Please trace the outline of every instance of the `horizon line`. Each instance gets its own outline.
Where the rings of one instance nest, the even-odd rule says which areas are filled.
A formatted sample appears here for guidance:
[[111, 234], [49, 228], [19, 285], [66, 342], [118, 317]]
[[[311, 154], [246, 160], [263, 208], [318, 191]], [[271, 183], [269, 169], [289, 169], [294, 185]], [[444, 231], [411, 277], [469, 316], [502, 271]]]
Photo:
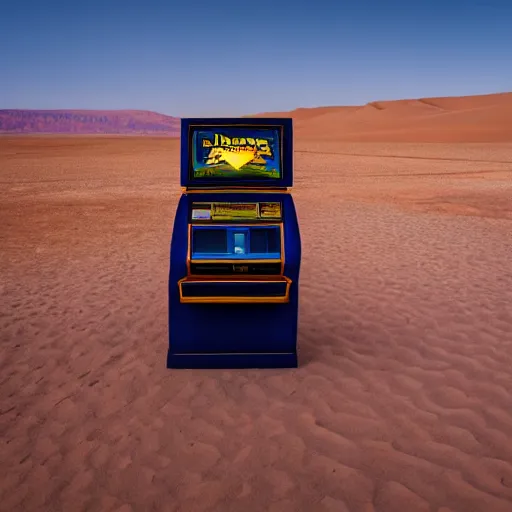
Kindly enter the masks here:
[[[442, 96], [408, 97], [399, 99], [385, 100], [387, 99], [372, 100], [365, 103], [353, 104], [337, 104], [309, 106], [302, 106], [296, 107], [290, 110], [270, 110], [236, 116], [229, 115], [223, 116], [214, 116], [217, 117], [243, 117], [253, 115], [263, 114], [269, 112], [293, 112], [300, 109], [306, 109], [348, 107], [360, 107], [374, 103], [385, 102], [411, 101], [429, 99], [460, 98], [494, 96], [508, 94], [512, 94], [512, 90], [477, 94], [454, 95]], [[109, 109], [93, 108], [79, 108], [75, 107], [69, 108], [52, 108], [48, 109], [40, 108], [30, 108], [24, 107], [22, 108], [10, 107], [8, 108], [0, 108], [0, 112], [7, 111], [30, 111], [49, 112], [70, 111], [93, 112], [142, 112], [151, 113], [173, 118], [182, 119], [180, 118], [192, 117], [196, 118], [202, 116], [182, 116], [170, 114], [164, 114], [156, 110], [152, 110], [133, 108]]]

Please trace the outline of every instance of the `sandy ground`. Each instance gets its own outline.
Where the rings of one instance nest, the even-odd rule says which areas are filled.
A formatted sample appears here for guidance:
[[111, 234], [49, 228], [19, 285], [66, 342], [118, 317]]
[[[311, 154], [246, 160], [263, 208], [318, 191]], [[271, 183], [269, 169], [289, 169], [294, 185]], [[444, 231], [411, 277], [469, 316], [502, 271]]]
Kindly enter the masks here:
[[174, 371], [166, 370], [168, 247], [178, 195], [178, 142], [163, 139], [0, 137], [0, 511], [128, 511], [411, 512], [511, 512], [512, 499], [512, 144], [365, 144], [297, 141], [295, 193], [302, 231], [303, 249], [299, 340], [301, 365], [298, 370]]

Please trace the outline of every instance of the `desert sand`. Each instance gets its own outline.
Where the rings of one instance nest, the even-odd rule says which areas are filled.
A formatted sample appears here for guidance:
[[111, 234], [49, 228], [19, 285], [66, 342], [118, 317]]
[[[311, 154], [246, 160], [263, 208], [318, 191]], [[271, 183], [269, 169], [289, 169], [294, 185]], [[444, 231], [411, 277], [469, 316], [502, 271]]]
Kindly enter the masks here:
[[495, 94], [460, 97], [425, 98], [393, 101], [375, 101], [362, 106], [340, 107], [301, 108], [291, 112], [258, 114], [257, 117], [292, 116], [297, 136], [309, 140], [367, 142], [434, 142], [438, 143], [455, 142], [512, 142], [512, 92]]
[[302, 229], [303, 252], [299, 336], [300, 366], [297, 370], [177, 371], [166, 370], [168, 254], [173, 218], [180, 192], [178, 180], [179, 142], [161, 138], [79, 137], [0, 137], [0, 440], [0, 511], [317, 512], [511, 512], [512, 498], [512, 143], [374, 143], [310, 140], [303, 134], [296, 139], [294, 195]]

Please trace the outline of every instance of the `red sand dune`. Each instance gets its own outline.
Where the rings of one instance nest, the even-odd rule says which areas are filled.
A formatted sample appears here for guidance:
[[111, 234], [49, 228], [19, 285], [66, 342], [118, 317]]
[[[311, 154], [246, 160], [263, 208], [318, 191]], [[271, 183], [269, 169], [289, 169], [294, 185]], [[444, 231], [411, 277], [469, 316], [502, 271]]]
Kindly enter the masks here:
[[293, 117], [297, 137], [310, 140], [393, 142], [512, 142], [512, 92], [478, 96], [435, 98], [427, 98], [412, 100], [383, 101], [372, 102], [360, 107], [336, 107], [302, 108], [289, 112], [257, 114], [253, 117]]

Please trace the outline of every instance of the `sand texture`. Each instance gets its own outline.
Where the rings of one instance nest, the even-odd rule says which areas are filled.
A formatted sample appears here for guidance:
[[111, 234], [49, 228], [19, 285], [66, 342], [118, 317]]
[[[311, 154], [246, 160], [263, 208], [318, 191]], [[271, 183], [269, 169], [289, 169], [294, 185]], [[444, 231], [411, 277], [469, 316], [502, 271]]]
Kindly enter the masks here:
[[356, 143], [299, 138], [296, 145], [294, 193], [302, 230], [303, 254], [299, 332], [300, 366], [297, 370], [173, 371], [166, 369], [168, 256], [173, 217], [179, 196], [177, 140], [143, 138], [108, 138], [2, 137], [0, 141], [0, 511], [323, 512], [511, 512], [512, 497], [512, 144]]
[[505, 93], [462, 97], [430, 98], [390, 101], [378, 101], [355, 107], [326, 107], [297, 109], [291, 112], [258, 114], [258, 117], [293, 117], [296, 136], [310, 140], [385, 142], [480, 142], [512, 142], [512, 93]]

